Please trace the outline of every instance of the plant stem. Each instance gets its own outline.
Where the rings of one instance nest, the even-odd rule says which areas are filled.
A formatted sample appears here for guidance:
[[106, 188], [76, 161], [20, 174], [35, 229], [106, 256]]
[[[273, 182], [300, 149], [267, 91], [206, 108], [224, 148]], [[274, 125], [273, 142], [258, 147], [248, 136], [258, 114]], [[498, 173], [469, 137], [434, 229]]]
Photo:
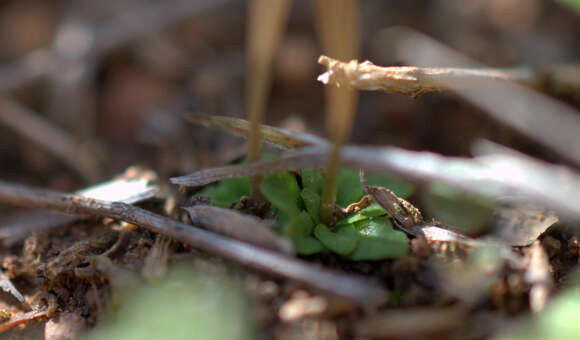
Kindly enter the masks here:
[[[246, 112], [250, 121], [250, 131], [248, 141], [248, 162], [254, 162], [261, 159], [261, 136], [260, 127], [263, 120], [271, 80], [270, 76], [272, 60], [286, 24], [291, 2], [287, 0], [252, 0], [249, 4], [248, 15], [246, 68], [247, 72], [246, 81]], [[250, 178], [252, 198], [262, 199], [260, 187], [262, 177], [256, 176]]]
[[331, 152], [327, 169], [328, 169], [322, 195], [320, 213], [320, 218], [323, 223], [328, 224], [332, 221], [336, 199], [336, 192], [337, 170], [340, 164], [340, 150], [342, 145], [335, 142], [332, 146]]
[[[349, 136], [359, 94], [347, 83], [345, 86], [327, 88], [325, 92], [326, 102], [326, 127], [333, 143], [327, 170], [326, 180], [321, 201], [321, 219], [323, 223], [329, 224], [332, 220], [336, 198], [336, 187], [337, 173], [340, 163], [340, 149]], [[326, 52], [342, 60], [354, 60], [358, 54], [359, 40], [358, 0], [317, 0], [317, 23], [322, 44]]]

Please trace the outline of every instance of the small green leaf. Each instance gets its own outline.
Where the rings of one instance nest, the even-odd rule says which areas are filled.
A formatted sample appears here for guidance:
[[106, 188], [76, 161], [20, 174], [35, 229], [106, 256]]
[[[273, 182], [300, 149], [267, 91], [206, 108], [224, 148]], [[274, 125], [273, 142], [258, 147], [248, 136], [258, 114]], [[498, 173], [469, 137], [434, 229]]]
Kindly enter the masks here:
[[397, 179], [392, 177], [381, 175], [368, 174], [366, 177], [367, 184], [373, 186], [381, 186], [389, 189], [395, 193], [399, 197], [404, 199], [409, 197], [415, 192], [415, 187], [411, 184]]
[[321, 242], [313, 237], [312, 236], [294, 240], [294, 246], [296, 253], [307, 256], [319, 253], [325, 250], [325, 248]]
[[285, 226], [284, 231], [285, 234], [292, 239], [296, 253], [303, 255], [311, 255], [322, 251], [326, 249], [317, 239], [312, 236], [312, 233], [314, 226], [312, 219], [308, 213], [304, 211], [302, 211], [291, 219], [289, 223]]
[[362, 221], [367, 220], [371, 217], [381, 216], [387, 214], [385, 210], [384, 210], [378, 203], [374, 202], [366, 208], [357, 213], [342, 219], [336, 224], [338, 226], [356, 223]]
[[312, 219], [308, 213], [303, 211], [295, 215], [290, 221], [284, 228], [284, 234], [292, 239], [296, 238], [300, 238], [312, 235], [314, 224]]
[[360, 214], [367, 217], [374, 217], [384, 215], [388, 214], [387, 213], [378, 203], [374, 202], [373, 202], [366, 208], [360, 211], [359, 214]]
[[375, 217], [368, 220], [356, 223], [355, 226], [358, 230], [360, 239], [358, 245], [354, 251], [349, 257], [353, 260], [359, 261], [362, 260], [380, 260], [390, 258], [398, 258], [407, 254], [409, 246], [407, 236], [402, 232], [394, 230], [389, 220], [383, 217]]
[[565, 4], [571, 7], [576, 10], [577, 13], [580, 14], [580, 0], [559, 0], [560, 2]]
[[324, 246], [341, 255], [346, 255], [352, 252], [356, 247], [358, 243], [359, 237], [358, 233], [352, 225], [346, 225], [337, 229], [336, 232], [331, 232], [325, 224], [319, 224], [314, 228], [314, 233], [317, 239], [321, 241]]
[[337, 194], [336, 203], [341, 206], [345, 207], [352, 203], [357, 202], [364, 196], [364, 193], [362, 185], [360, 182], [359, 174], [355, 171], [347, 168], [342, 168], [339, 172], [337, 183]]
[[197, 195], [209, 197], [214, 205], [227, 208], [233, 203], [238, 201], [242, 196], [250, 194], [250, 186], [248, 177], [240, 177], [238, 178], [225, 179], [216, 185], [206, 187], [200, 191]]
[[304, 189], [308, 189], [313, 192], [321, 196], [323, 191], [324, 183], [324, 176], [318, 171], [311, 169], [303, 169], [301, 172], [302, 185]]
[[273, 206], [280, 210], [284, 214], [290, 217], [300, 214], [300, 191], [295, 176], [287, 172], [279, 172], [264, 176], [263, 180], [261, 183], [260, 188], [263, 194]]
[[308, 212], [316, 224], [319, 223], [320, 216], [320, 209], [321, 199], [320, 195], [319, 195], [308, 188], [304, 188], [301, 193], [301, 197]]

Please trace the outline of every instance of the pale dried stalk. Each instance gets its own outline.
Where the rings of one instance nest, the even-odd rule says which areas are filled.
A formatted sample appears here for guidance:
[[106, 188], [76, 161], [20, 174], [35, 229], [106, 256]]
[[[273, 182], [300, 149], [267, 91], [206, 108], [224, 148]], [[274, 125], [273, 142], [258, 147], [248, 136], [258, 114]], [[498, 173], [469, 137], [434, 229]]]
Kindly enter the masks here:
[[499, 80], [522, 81], [527, 79], [527, 73], [520, 70], [479, 69], [457, 68], [433, 68], [406, 66], [380, 67], [367, 60], [361, 63], [355, 60], [345, 63], [321, 54], [317, 62], [326, 67], [327, 71], [319, 76], [318, 80], [324, 84], [329, 84], [340, 87], [349, 85], [359, 90], [376, 91], [401, 94], [413, 97], [429, 92], [437, 92], [449, 89], [444, 82], [454, 82], [467, 85], [471, 88], [484, 85], [477, 80]]
[[[251, 126], [248, 141], [248, 162], [259, 161], [261, 157], [261, 138], [260, 125], [263, 119], [271, 80], [270, 77], [272, 60], [286, 24], [291, 2], [287, 0], [252, 0], [249, 5], [246, 66], [247, 73], [246, 82], [246, 113], [249, 118]], [[254, 198], [261, 197], [259, 185], [261, 181], [261, 177], [251, 177], [251, 194]]]
[[228, 259], [237, 263], [281, 277], [297, 281], [308, 286], [364, 304], [377, 305], [387, 301], [386, 293], [382, 288], [367, 280], [357, 276], [349, 275], [326, 269], [322, 267], [218, 235], [168, 218], [137, 207], [122, 203], [102, 201], [71, 194], [47, 190], [36, 189], [0, 181], [0, 203], [29, 207], [50, 209], [77, 215], [93, 215], [113, 218], [137, 225], [156, 233], [162, 234], [201, 250]]
[[[326, 126], [333, 144], [327, 168], [326, 178], [321, 200], [320, 216], [322, 221], [328, 224], [331, 220], [334, 210], [334, 205], [336, 198], [336, 189], [337, 171], [340, 164], [340, 150], [350, 134], [358, 100], [358, 92], [349, 85], [338, 88], [339, 87], [327, 88], [325, 92], [326, 102]], [[320, 37], [325, 51], [344, 60], [352, 59], [357, 57], [359, 48], [358, 0], [319, 0], [316, 2], [317, 8], [317, 21]]]

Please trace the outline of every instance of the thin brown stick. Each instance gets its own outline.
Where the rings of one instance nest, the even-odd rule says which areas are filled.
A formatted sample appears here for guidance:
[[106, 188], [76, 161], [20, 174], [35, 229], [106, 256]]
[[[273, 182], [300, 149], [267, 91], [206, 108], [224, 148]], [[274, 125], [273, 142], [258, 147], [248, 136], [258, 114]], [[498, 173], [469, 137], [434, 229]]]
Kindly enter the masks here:
[[[130, 167], [122, 174], [109, 181], [103, 182], [75, 192], [76, 194], [91, 198], [122, 202], [129, 204], [133, 204], [153, 197], [160, 191], [156, 183], [156, 174], [150, 170], [138, 167]], [[21, 241], [31, 233], [43, 231], [78, 221], [80, 217], [49, 211], [40, 210], [38, 211], [27, 211], [7, 219], [2, 220], [0, 231], [0, 239], [3, 245], [8, 246]]]
[[360, 63], [354, 60], [347, 63], [329, 57], [321, 54], [317, 62], [326, 67], [327, 71], [319, 76], [318, 80], [323, 83], [341, 86], [349, 85], [360, 90], [379, 91], [401, 94], [416, 97], [421, 94], [431, 92], [438, 92], [450, 89], [445, 82], [451, 82], [464, 84], [470, 87], [485, 86], [479, 80], [498, 80], [521, 81], [529, 80], [529, 73], [525, 70], [476, 69], [462, 68], [435, 68], [404, 66], [382, 67], [374, 64], [368, 60]]
[[333, 271], [276, 253], [217, 235], [190, 225], [184, 224], [140, 208], [117, 202], [110, 202], [91, 199], [72, 194], [32, 188], [0, 181], [0, 202], [13, 205], [29, 207], [50, 209], [72, 214], [105, 216], [125, 221], [142, 227], [157, 233], [163, 234], [206, 252], [229, 259], [240, 264], [281, 277], [297, 281], [317, 289], [365, 304], [377, 305], [386, 301], [387, 297], [384, 290], [366, 279]]
[[[435, 153], [411, 151], [393, 147], [383, 147], [345, 146], [342, 151], [341, 160], [342, 164], [375, 173], [389, 173], [406, 180], [422, 183], [434, 181], [441, 182], [466, 191], [492, 198], [505, 197], [510, 200], [528, 200], [556, 210], [564, 217], [576, 220], [580, 219], [580, 208], [576, 202], [580, 202], [580, 174], [564, 166], [551, 164], [523, 155], [513, 150], [484, 147], [480, 145], [478, 152], [485, 153], [475, 158], [447, 157]], [[200, 186], [228, 178], [256, 175], [262, 175], [279, 171], [295, 171], [305, 168], [318, 168], [325, 165], [329, 157], [328, 146], [306, 148], [285, 154], [277, 159], [255, 163], [230, 166], [212, 169], [206, 169], [184, 176], [171, 179], [171, 183], [188, 186]]]

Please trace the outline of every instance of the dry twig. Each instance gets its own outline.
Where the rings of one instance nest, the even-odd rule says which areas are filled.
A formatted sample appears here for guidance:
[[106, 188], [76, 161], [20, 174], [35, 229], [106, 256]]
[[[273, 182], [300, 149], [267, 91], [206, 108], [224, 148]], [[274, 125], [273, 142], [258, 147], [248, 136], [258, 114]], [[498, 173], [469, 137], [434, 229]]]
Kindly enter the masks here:
[[348, 85], [360, 90], [375, 91], [383, 91], [389, 93], [396, 93], [416, 97], [423, 93], [443, 91], [450, 88], [445, 86], [445, 82], [453, 82], [457, 84], [464, 84], [471, 87], [480, 87], [486, 85], [478, 82], [482, 80], [502, 80], [517, 81], [524, 80], [527, 73], [521, 70], [476, 69], [460, 68], [432, 68], [404, 66], [380, 67], [367, 60], [359, 64], [355, 59], [349, 62], [343, 62], [321, 54], [317, 62], [326, 67], [327, 71], [319, 76], [318, 80], [324, 84], [334, 85], [339, 87]]
[[[580, 219], [580, 208], [574, 203], [580, 201], [580, 178], [578, 174], [565, 166], [549, 164], [513, 151], [501, 153], [497, 151], [473, 158], [447, 157], [431, 152], [410, 151], [394, 147], [346, 146], [342, 151], [342, 164], [376, 173], [390, 173], [405, 179], [418, 182], [438, 181], [466, 191], [496, 199], [502, 197], [518, 200], [525, 199], [553, 209], [568, 218]], [[256, 163], [201, 170], [189, 175], [170, 179], [172, 183], [188, 186], [201, 186], [224, 179], [229, 178], [271, 173], [279, 171], [297, 171], [304, 168], [319, 168], [324, 166], [328, 159], [328, 146], [319, 146], [306, 148], [286, 153], [277, 159]]]
[[[158, 186], [154, 183], [156, 175], [153, 171], [136, 167], [129, 167], [122, 175], [117, 178], [77, 191], [76, 194], [89, 198], [123, 202], [129, 204], [136, 203], [154, 197], [159, 191]], [[80, 217], [54, 212], [53, 211], [28, 211], [22, 215], [18, 215], [2, 222], [0, 230], [0, 239], [5, 245], [9, 245], [19, 241], [33, 232], [54, 228], [77, 221]]]
[[281, 252], [287, 254], [293, 254], [293, 248], [289, 240], [280, 236], [272, 230], [273, 226], [267, 224], [255, 217], [238, 212], [234, 210], [221, 208], [208, 205], [195, 205], [197, 206], [183, 208], [188, 212], [193, 223], [201, 225], [209, 229], [233, 238], [268, 249]]
[[0, 202], [13, 205], [49, 209], [80, 215], [94, 215], [114, 218], [131, 223], [170, 237], [212, 254], [226, 258], [240, 264], [278, 276], [297, 281], [314, 288], [356, 301], [363, 304], [377, 305], [384, 302], [387, 298], [384, 290], [365, 279], [328, 270], [324, 268], [224, 237], [162, 216], [140, 208], [122, 203], [102, 201], [71, 194], [32, 188], [0, 181]]

